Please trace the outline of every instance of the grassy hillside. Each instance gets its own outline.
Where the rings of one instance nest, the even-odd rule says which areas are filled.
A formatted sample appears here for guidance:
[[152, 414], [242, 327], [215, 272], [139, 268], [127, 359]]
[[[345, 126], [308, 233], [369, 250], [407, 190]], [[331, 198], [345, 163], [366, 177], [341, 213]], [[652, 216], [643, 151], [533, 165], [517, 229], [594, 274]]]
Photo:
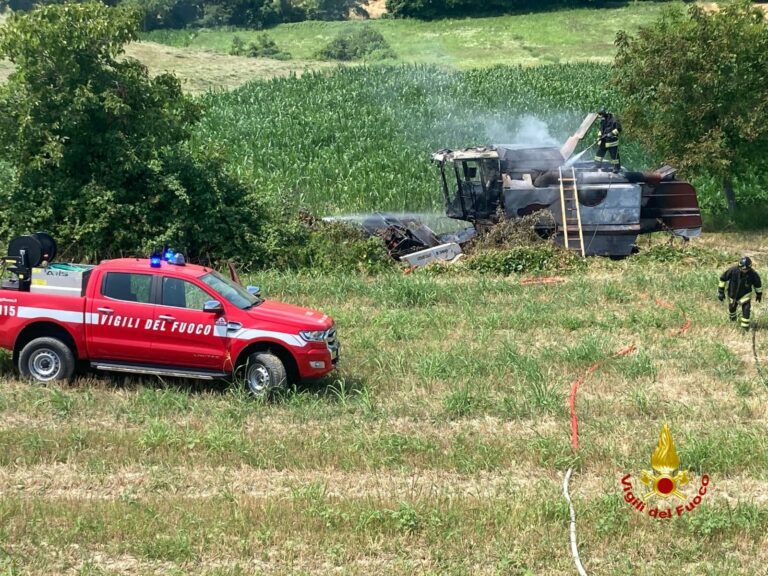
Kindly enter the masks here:
[[[300, 75], [309, 70], [318, 71], [330, 68], [334, 64], [294, 59], [287, 61], [249, 58], [208, 51], [181, 48], [150, 42], [137, 42], [126, 46], [125, 54], [129, 57], [136, 58], [146, 65], [152, 74], [170, 71], [181, 79], [184, 91], [191, 94], [198, 94], [213, 90], [228, 90], [238, 87], [250, 80]], [[0, 80], [3, 76], [5, 70], [0, 62]]]
[[[268, 78], [324, 68], [330, 65], [317, 59], [315, 52], [341, 32], [363, 26], [371, 26], [382, 33], [399, 57], [383, 63], [391, 64], [396, 62], [427, 63], [463, 69], [508, 64], [537, 64], [557, 62], [608, 62], [612, 59], [614, 34], [620, 29], [633, 30], [656, 17], [660, 9], [658, 5], [651, 4], [604, 10], [571, 10], [552, 13], [432, 22], [385, 20], [337, 22], [308, 22], [278, 26], [266, 32], [242, 30], [161, 30], [141, 35], [145, 41], [129, 45], [125, 53], [144, 62], [153, 73], [171, 71], [181, 78], [188, 93], [198, 93], [217, 88], [229, 89], [256, 78]], [[235, 35], [248, 43], [266, 33], [294, 58], [286, 61], [228, 56]], [[9, 63], [0, 61], [0, 82], [13, 69]], [[0, 25], [6, 17], [0, 14]]]
[[[757, 245], [759, 236], [713, 236], [684, 253], [669, 251], [661, 237], [644, 255], [620, 263], [595, 258], [560, 285], [524, 286], [520, 277], [457, 275], [314, 276], [266, 273], [253, 278], [273, 298], [322, 308], [336, 318], [343, 343], [341, 370], [335, 378], [288, 394], [271, 405], [252, 404], [237, 391], [195, 384], [98, 378], [60, 387], [33, 387], [3, 374], [0, 399], [0, 571], [10, 574], [319, 574], [515, 574], [564, 575], [574, 573], [568, 549], [568, 512], [560, 489], [564, 471], [571, 463], [581, 554], [590, 573], [663, 575], [670, 574], [762, 574], [768, 557], [768, 387], [756, 375], [749, 337], [737, 332], [714, 297], [717, 272], [739, 252]], [[663, 422], [669, 423], [684, 468], [711, 475], [713, 489], [695, 513], [666, 522], [641, 516], [622, 501], [619, 479], [647, 468]], [[578, 401], [582, 449], [578, 459], [571, 453], [566, 402], [571, 382], [597, 360], [605, 363], [583, 383]], [[765, 311], [757, 306], [759, 354], [768, 354]], [[638, 351], [620, 360], [607, 358], [632, 343]]]
[[235, 35], [249, 43], [265, 32], [283, 49], [299, 60], [316, 60], [315, 52], [341, 32], [363, 26], [369, 26], [380, 32], [387, 40], [397, 55], [396, 62], [435, 64], [461, 69], [514, 64], [532, 65], [560, 62], [609, 62], [613, 58], [615, 33], [620, 30], [632, 31], [656, 18], [662, 8], [659, 4], [640, 3], [621, 8], [594, 10], [584, 9], [488, 18], [423, 22], [408, 20], [388, 20], [336, 22], [309, 22], [280, 25], [266, 32], [210, 30], [190, 31], [156, 31], [143, 35], [146, 40], [194, 50], [207, 50], [227, 54]]

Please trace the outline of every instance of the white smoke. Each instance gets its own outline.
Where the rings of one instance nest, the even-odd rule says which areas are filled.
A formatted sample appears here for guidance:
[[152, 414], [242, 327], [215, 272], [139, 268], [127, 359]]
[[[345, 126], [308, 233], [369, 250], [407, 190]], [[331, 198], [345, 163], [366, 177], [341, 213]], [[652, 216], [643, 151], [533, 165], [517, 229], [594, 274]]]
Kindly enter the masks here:
[[490, 141], [506, 147], [528, 147], [532, 148], [543, 147], [560, 147], [563, 142], [551, 135], [549, 125], [541, 119], [529, 114], [517, 118], [513, 125], [505, 125], [497, 120], [490, 120], [486, 122], [486, 132]]
[[542, 120], [531, 115], [527, 115], [519, 119], [518, 124], [518, 130], [513, 141], [514, 144], [534, 147], [559, 146], [560, 142], [554, 137], [550, 133], [549, 125]]

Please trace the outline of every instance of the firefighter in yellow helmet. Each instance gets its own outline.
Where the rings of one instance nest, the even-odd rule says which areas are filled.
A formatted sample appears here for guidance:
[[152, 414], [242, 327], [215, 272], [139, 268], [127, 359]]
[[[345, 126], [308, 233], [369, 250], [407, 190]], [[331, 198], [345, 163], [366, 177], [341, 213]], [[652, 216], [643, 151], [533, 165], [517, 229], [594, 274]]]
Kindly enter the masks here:
[[607, 149], [611, 156], [611, 161], [613, 172], [616, 173], [620, 172], [619, 135], [622, 130], [621, 124], [617, 118], [603, 106], [598, 113], [600, 121], [597, 143], [598, 149], [594, 161], [600, 169]]
[[752, 260], [747, 256], [743, 256], [739, 261], [738, 265], [728, 269], [721, 275], [718, 290], [718, 299], [722, 302], [725, 298], [726, 284], [729, 298], [728, 305], [730, 321], [736, 321], [738, 314], [738, 306], [742, 306], [740, 324], [744, 330], [748, 330], [750, 325], [751, 301], [752, 292], [754, 288], [756, 302], [760, 302], [762, 298], [762, 286], [760, 276], [752, 267]]

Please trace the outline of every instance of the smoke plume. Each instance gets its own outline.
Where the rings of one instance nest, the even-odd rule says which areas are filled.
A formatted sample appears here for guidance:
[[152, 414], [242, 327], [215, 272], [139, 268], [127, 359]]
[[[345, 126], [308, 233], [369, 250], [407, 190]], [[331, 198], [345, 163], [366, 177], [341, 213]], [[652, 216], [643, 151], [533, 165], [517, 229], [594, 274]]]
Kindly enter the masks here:
[[551, 135], [549, 125], [541, 119], [529, 114], [517, 118], [512, 126], [502, 124], [496, 120], [492, 120], [486, 123], [486, 132], [490, 142], [499, 144], [509, 147], [559, 147], [563, 142]]

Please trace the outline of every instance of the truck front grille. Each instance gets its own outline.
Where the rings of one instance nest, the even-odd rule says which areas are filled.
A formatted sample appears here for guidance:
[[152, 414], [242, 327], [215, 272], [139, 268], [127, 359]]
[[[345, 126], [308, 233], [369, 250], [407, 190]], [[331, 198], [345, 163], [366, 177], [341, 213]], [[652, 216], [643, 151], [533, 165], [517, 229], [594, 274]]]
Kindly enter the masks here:
[[340, 348], [340, 344], [337, 338], [336, 328], [334, 324], [328, 332], [326, 336], [325, 340], [327, 347], [331, 354], [334, 363], [338, 357], [338, 353]]

